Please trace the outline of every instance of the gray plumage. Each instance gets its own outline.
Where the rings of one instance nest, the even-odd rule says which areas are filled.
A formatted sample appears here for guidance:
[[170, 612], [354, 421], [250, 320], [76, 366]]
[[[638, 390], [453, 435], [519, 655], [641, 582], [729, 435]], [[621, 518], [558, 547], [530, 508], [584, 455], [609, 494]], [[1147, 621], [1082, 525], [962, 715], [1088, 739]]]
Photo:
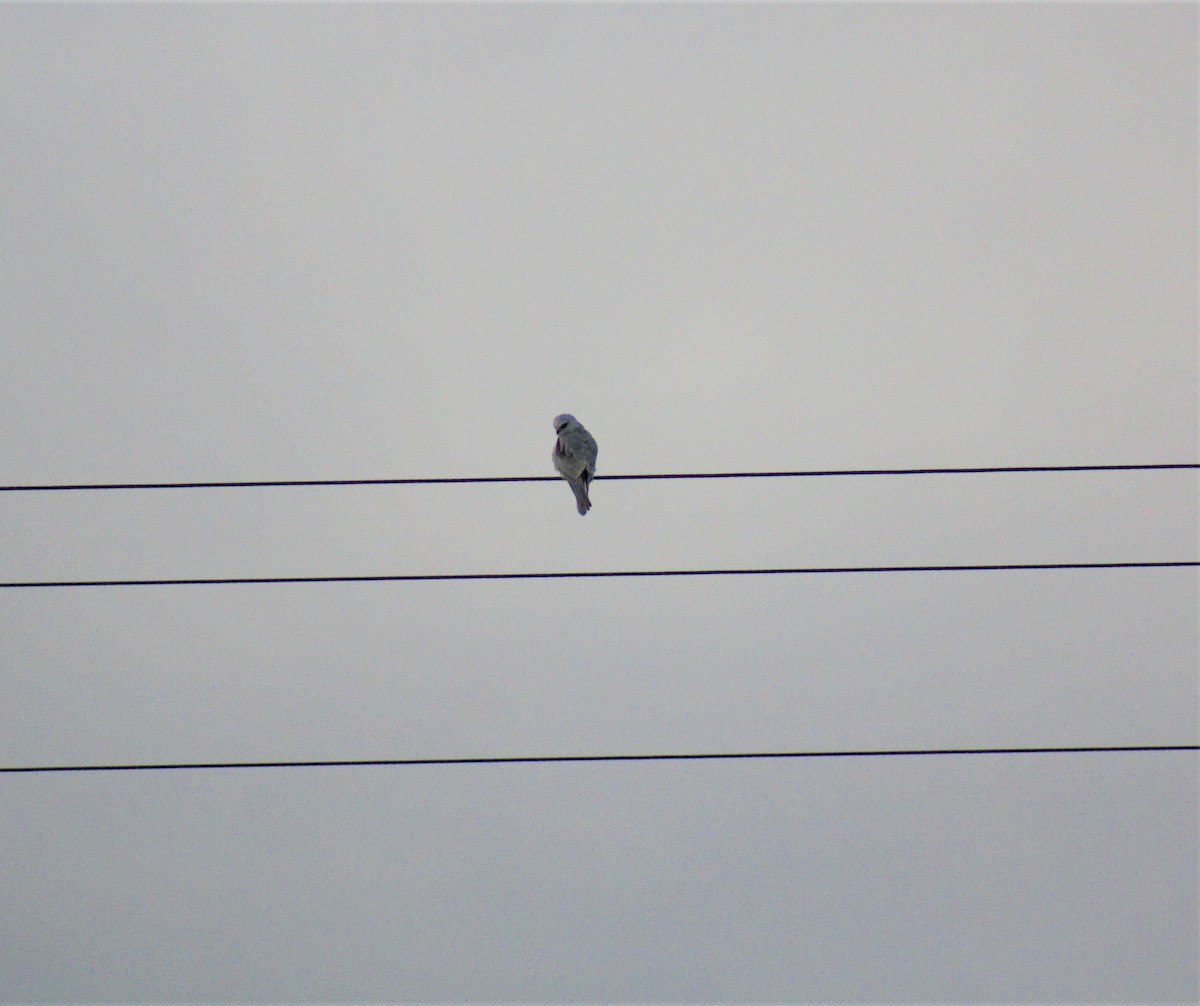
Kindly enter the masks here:
[[594, 476], [598, 449], [596, 441], [580, 423], [571, 414], [561, 414], [554, 418], [554, 426], [558, 434], [552, 456], [554, 467], [569, 484], [576, 498], [579, 515], [586, 515], [591, 505], [588, 494], [588, 487]]

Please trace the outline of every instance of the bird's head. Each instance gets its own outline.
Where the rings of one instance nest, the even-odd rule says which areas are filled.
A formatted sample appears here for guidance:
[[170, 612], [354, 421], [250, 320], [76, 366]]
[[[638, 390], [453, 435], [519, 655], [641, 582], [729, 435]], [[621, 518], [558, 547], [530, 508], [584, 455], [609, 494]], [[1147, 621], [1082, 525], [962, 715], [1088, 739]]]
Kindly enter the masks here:
[[553, 424], [556, 432], [560, 433], [569, 426], [577, 425], [577, 421], [573, 415], [569, 414], [560, 414], [554, 418]]

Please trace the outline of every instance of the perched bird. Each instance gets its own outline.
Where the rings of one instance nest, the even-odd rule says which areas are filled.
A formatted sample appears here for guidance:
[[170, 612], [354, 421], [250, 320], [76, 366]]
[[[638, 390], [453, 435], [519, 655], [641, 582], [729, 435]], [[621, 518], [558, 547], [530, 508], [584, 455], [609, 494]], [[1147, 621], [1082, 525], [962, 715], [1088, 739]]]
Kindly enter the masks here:
[[586, 515], [591, 506], [587, 489], [594, 476], [598, 448], [595, 440], [573, 415], [562, 414], [555, 417], [554, 426], [558, 434], [552, 456], [554, 467], [569, 484], [576, 498], [579, 515]]

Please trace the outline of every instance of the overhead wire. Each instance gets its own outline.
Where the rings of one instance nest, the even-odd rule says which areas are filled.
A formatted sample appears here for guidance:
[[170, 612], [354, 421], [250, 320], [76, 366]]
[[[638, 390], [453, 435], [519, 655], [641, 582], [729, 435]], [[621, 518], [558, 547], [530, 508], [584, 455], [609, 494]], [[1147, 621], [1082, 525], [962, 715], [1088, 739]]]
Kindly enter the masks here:
[[[0, 766], [2, 774], [350, 767], [489, 765], [788, 759], [1096, 753], [1169, 752], [1200, 751], [1200, 744], [1059, 747], [727, 752], [648, 754], [517, 756], [289, 761], [256, 761]], [[0, 582], [0, 588], [152, 586], [565, 579], [601, 578], [893, 573], [914, 572], [1025, 571], [1197, 567], [1200, 561], [1164, 561], [819, 567], [664, 570], [641, 570], [316, 576], [26, 581]], [[607, 480], [634, 480], [874, 476], [1171, 470], [1200, 468], [1196, 463], [1161, 464], [862, 469], [752, 472], [666, 473], [596, 476]], [[558, 476], [504, 476], [439, 478], [58, 484], [0, 486], [0, 492], [42, 491], [171, 489], [553, 482]]]
[[253, 769], [399, 767], [594, 763], [869, 758], [1078, 754], [1155, 753], [1200, 751], [1199, 744], [1136, 745], [851, 750], [829, 750], [574, 755], [455, 757], [434, 758], [200, 762], [0, 766], [0, 773], [15, 774]]
[[133, 579], [32, 581], [0, 582], [1, 589], [93, 587], [198, 586], [270, 584], [517, 580], [583, 579], [606, 578], [834, 574], [1033, 571], [1200, 567], [1198, 560], [1158, 561], [925, 565], [713, 569], [564, 571], [542, 572], [345, 575]]
[[[1200, 744], [1099, 746], [728, 752], [641, 754], [517, 756], [289, 761], [246, 761], [0, 766], [4, 774], [356, 767], [442, 766], [790, 759], [941, 756], [1066, 754], [1200, 751]], [[947, 572], [1081, 570], [1188, 567], [1200, 566], [1198, 560], [1117, 562], [867, 566], [666, 570], [645, 570], [258, 577], [28, 581], [0, 582], [0, 588], [155, 586], [566, 579], [601, 578]], [[744, 472], [702, 472], [599, 475], [596, 480], [638, 480], [827, 477], [1174, 470], [1200, 468], [1196, 463], [863, 469]], [[542, 482], [559, 481], [557, 476], [490, 476], [486, 477], [58, 484], [0, 486], [1, 492], [403, 485]]]
[[[699, 472], [596, 475], [595, 481], [833, 477], [946, 475], [955, 474], [986, 474], [1145, 471], [1200, 469], [1200, 463], [1163, 463], [1155, 464], [1067, 465], [813, 470], [740, 472]], [[24, 484], [0, 485], [0, 492], [29, 492], [234, 488], [322, 487], [426, 485], [547, 482], [559, 481], [559, 476], [507, 476], [282, 480], [51, 484]]]
[[[1189, 561], [1143, 562], [1039, 563], [814, 567], [755, 569], [627, 570], [539, 572], [228, 577], [20, 581], [0, 582], [3, 589], [91, 587], [432, 581], [507, 580], [809, 574], [860, 574], [871, 573], [1133, 568], [1195, 566], [1200, 563]], [[1200, 469], [1199, 463], [1158, 463], [1148, 464], [862, 469], [738, 472], [622, 474], [596, 476], [597, 480], [640, 480], [884, 476], [1058, 472], [1097, 472]], [[291, 487], [546, 482], [559, 481], [558, 476], [490, 476], [484, 477], [196, 482], [57, 484], [0, 485], [0, 492]]]

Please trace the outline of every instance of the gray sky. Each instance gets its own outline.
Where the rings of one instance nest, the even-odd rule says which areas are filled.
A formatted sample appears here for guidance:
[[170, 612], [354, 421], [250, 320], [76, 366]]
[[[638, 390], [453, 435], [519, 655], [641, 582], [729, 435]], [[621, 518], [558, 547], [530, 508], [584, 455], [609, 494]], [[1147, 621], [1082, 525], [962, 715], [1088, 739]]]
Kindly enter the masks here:
[[[5, 484], [551, 474], [552, 416], [570, 410], [598, 437], [600, 473], [1194, 462], [1197, 457], [1197, 5], [0, 5], [0, 466]], [[1199, 991], [1198, 758], [1189, 753], [0, 776], [0, 998], [9, 1001], [1195, 1001]], [[0, 590], [0, 765], [1197, 743], [1199, 585], [1195, 570], [1138, 570], [29, 590]], [[1179, 472], [596, 483], [585, 520], [563, 484], [2, 494], [2, 580], [1183, 560], [1200, 555], [1198, 478]]]

